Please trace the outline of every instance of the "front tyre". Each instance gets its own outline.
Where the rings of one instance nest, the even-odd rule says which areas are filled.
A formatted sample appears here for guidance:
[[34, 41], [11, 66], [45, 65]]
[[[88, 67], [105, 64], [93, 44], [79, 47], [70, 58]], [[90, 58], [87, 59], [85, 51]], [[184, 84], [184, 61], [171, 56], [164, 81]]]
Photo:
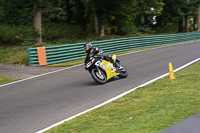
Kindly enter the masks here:
[[107, 79], [105, 74], [102, 70], [98, 69], [100, 70], [94, 69], [91, 70], [91, 75], [94, 80], [98, 83], [101, 84], [105, 84], [107, 81]]

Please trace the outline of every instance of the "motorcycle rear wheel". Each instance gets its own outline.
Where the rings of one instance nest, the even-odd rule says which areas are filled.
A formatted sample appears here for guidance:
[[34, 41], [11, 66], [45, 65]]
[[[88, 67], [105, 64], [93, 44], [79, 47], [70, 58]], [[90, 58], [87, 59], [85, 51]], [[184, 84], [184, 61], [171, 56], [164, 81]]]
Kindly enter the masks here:
[[[92, 69], [91, 71], [91, 75], [94, 80], [98, 83], [101, 84], [105, 84], [107, 82], [107, 78], [104, 72], [101, 70], [98, 71], [97, 69]], [[99, 74], [99, 72], [100, 72], [100, 73]]]
[[121, 78], [126, 78], [128, 75], [128, 73], [126, 69], [123, 65], [118, 62], [117, 62], [119, 66], [124, 67], [122, 68], [124, 69], [120, 70], [117, 71], [121, 74], [117, 75], [117, 76]]

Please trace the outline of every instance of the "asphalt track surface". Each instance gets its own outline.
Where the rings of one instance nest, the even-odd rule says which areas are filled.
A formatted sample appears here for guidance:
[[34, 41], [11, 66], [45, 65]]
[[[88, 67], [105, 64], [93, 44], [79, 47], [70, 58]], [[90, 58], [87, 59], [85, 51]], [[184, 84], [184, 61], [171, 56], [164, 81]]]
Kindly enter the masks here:
[[83, 65], [78, 66], [37, 77], [12, 84], [0, 87], [0, 133], [32, 133], [43, 129], [51, 125], [97, 105], [105, 101], [133, 88], [168, 72], [168, 63], [172, 62], [174, 69], [179, 67], [200, 57], [200, 41], [192, 42], [148, 50], [119, 56], [122, 64], [126, 67], [129, 74], [128, 78], [122, 79], [117, 78], [103, 85], [99, 85], [95, 83], [88, 72], [84, 70]]
[[195, 115], [183, 121], [182, 121], [175, 125], [159, 133], [200, 133], [200, 126], [199, 128], [200, 122], [200, 113], [199, 113]]

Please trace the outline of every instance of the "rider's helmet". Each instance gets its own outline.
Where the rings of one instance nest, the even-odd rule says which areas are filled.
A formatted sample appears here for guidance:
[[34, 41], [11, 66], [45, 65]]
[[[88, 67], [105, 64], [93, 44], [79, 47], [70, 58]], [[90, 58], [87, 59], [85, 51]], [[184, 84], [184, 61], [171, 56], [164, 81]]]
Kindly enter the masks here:
[[89, 42], [88, 42], [84, 44], [84, 49], [86, 53], [90, 53], [90, 52], [92, 48], [92, 44]]

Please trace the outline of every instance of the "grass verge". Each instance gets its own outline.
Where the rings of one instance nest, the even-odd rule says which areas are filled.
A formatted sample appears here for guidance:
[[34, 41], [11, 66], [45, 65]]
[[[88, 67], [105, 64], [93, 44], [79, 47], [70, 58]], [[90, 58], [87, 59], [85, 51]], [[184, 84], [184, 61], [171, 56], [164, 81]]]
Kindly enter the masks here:
[[109, 133], [128, 133], [132, 132], [137, 133], [153, 133], [158, 132], [200, 111], [200, 106], [199, 102], [200, 98], [200, 61], [187, 68], [176, 73], [176, 80], [170, 80], [166, 77], [155, 82], [148, 86], [142, 87], [127, 95], [106, 105], [66, 122], [59, 126], [53, 128], [45, 133]]
[[28, 57], [27, 50], [23, 48], [22, 48], [19, 46], [1, 46], [0, 44], [0, 63], [16, 64], [22, 64], [27, 65], [28, 63]]
[[17, 79], [12, 77], [1, 75], [0, 76], [0, 85], [8, 83], [19, 80], [21, 79]]

